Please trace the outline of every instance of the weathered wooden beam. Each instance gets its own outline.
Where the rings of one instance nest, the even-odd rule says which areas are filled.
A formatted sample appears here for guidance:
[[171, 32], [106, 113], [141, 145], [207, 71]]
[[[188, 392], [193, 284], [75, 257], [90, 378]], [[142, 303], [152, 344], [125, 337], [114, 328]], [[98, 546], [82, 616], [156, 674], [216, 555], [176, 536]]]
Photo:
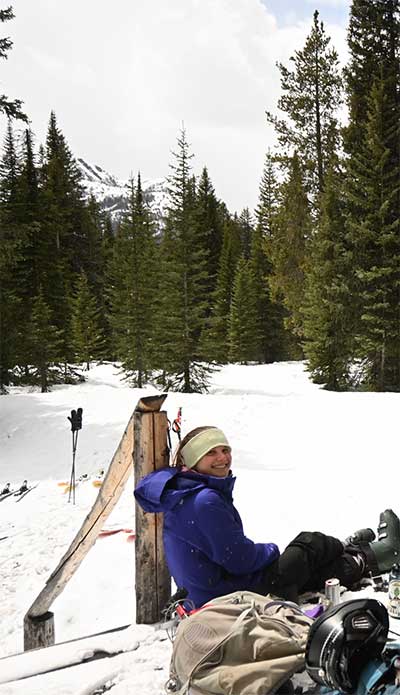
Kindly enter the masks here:
[[[165, 559], [162, 536], [162, 514], [144, 513], [140, 506], [136, 504], [136, 541], [135, 548], [136, 570], [136, 584], [135, 588], [136, 598], [136, 622], [148, 624], [154, 623], [160, 620], [162, 615], [161, 611], [170, 597], [171, 587], [171, 580]], [[142, 399], [137, 405], [134, 415], [134, 452], [133, 459], [135, 478], [135, 484], [144, 476], [153, 471], [168, 465], [169, 457], [167, 442], [168, 420], [166, 411], [158, 412], [166, 395], [159, 397], [155, 397], [152, 402], [148, 399]]]
[[135, 412], [159, 412], [161, 407], [165, 400], [168, 394], [163, 394], [161, 395], [155, 395], [147, 397], [142, 397], [138, 402], [135, 409]]
[[24, 651], [39, 648], [46, 647], [54, 644], [55, 640], [54, 619], [54, 615], [51, 611], [37, 617], [32, 617], [26, 614], [24, 618]]
[[[134, 415], [132, 414], [120, 443], [114, 455], [93, 506], [67, 551], [47, 581], [45, 586], [33, 603], [25, 616], [24, 629], [26, 636], [25, 642], [30, 644], [29, 649], [41, 646], [49, 646], [54, 643], [54, 630], [47, 633], [47, 643], [43, 645], [44, 635], [41, 621], [47, 613], [53, 601], [63, 590], [96, 540], [101, 528], [120, 498], [126, 482], [132, 471], [132, 463]], [[35, 629], [37, 633], [37, 641], [35, 641]], [[33, 621], [34, 617], [40, 620]]]

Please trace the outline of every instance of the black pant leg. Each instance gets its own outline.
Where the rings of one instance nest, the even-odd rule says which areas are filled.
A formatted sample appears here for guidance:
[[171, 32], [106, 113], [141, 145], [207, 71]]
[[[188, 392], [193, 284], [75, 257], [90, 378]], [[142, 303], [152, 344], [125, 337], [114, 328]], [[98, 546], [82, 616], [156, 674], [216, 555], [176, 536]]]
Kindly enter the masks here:
[[277, 561], [265, 571], [264, 593], [270, 592], [295, 601], [298, 593], [310, 590], [323, 590], [327, 578], [337, 577], [344, 586], [350, 586], [359, 580], [362, 575], [362, 571], [352, 555], [346, 553], [340, 540], [319, 532], [301, 532], [287, 547]]

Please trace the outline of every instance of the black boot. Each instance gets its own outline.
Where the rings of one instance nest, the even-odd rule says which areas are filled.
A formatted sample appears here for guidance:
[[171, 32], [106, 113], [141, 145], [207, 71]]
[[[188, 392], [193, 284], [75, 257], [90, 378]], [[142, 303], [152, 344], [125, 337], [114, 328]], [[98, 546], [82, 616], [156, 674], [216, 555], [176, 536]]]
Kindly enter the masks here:
[[358, 530], [355, 532], [345, 540], [345, 545], [350, 545], [357, 544], [361, 542], [365, 542], [369, 543], [375, 540], [376, 536], [374, 532], [371, 528], [364, 528]]
[[378, 541], [367, 543], [360, 543], [360, 547], [365, 555], [368, 570], [375, 576], [389, 572], [393, 564], [400, 561], [400, 521], [396, 514], [390, 508], [380, 514], [380, 519], [378, 529]]

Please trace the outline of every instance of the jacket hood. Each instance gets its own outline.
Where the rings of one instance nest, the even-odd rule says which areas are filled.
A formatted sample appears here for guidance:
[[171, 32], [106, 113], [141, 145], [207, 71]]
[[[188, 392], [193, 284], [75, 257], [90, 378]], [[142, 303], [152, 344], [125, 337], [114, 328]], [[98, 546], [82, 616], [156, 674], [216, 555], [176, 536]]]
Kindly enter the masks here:
[[159, 513], [171, 510], [186, 496], [205, 488], [211, 488], [219, 491], [232, 501], [232, 492], [236, 478], [230, 475], [225, 478], [204, 475], [191, 471], [183, 472], [176, 468], [168, 467], [151, 473], [144, 477], [137, 486], [134, 492], [135, 498], [145, 512]]

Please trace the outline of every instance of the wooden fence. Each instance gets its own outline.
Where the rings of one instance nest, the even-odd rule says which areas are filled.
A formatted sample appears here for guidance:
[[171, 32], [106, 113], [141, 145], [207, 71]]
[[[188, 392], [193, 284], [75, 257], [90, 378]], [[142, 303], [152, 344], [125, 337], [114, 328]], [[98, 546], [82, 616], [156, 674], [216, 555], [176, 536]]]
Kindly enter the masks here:
[[[141, 398], [130, 418], [119, 445], [112, 459], [94, 504], [73, 541], [26, 614], [24, 620], [24, 651], [55, 644], [54, 614], [50, 610], [52, 603], [63, 590], [96, 540], [106, 520], [117, 503], [133, 468], [136, 483], [143, 475], [169, 464], [169, 452], [167, 442], [168, 419], [165, 411], [159, 411], [167, 395]], [[170, 596], [171, 582], [164, 556], [162, 541], [162, 515], [146, 514], [136, 505], [135, 575], [136, 579], [136, 622], [150, 624], [160, 620], [162, 608]]]

